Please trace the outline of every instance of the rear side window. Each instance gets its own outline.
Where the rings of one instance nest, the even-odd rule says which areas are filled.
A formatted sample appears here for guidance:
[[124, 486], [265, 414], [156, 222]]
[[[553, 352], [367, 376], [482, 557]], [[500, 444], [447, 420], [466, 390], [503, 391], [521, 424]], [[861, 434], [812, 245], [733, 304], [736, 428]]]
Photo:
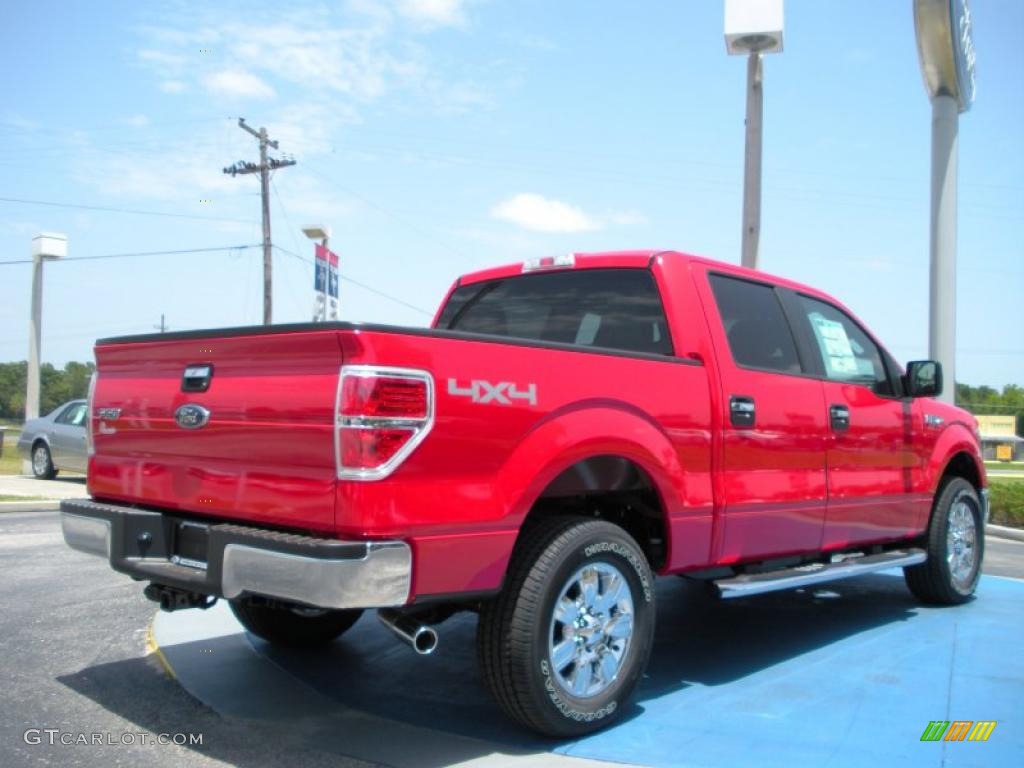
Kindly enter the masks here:
[[717, 275], [709, 277], [734, 361], [741, 366], [785, 373], [802, 373], [793, 335], [775, 291], [771, 286]]
[[86, 414], [87, 407], [84, 403], [69, 405], [57, 418], [55, 422], [73, 426], [80, 426], [84, 423]]
[[672, 354], [663, 305], [652, 274], [647, 269], [585, 269], [526, 275], [474, 284], [457, 288], [447, 303], [437, 324], [438, 328], [532, 340], [664, 355]]

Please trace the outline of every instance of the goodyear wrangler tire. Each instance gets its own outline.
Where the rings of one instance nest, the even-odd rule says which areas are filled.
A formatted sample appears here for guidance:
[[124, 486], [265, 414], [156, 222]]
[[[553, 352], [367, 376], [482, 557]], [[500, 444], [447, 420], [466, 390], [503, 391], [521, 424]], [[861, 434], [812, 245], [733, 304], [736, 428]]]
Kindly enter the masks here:
[[317, 609], [262, 599], [245, 597], [229, 601], [231, 610], [242, 625], [250, 632], [276, 646], [299, 648], [310, 648], [328, 644], [353, 626], [362, 614], [362, 610], [339, 610]]
[[644, 554], [629, 534], [619, 527], [605, 521], [562, 517], [543, 520], [525, 533], [513, 556], [506, 585], [500, 595], [482, 608], [477, 635], [478, 657], [483, 675], [498, 704], [508, 715], [534, 731], [553, 737], [575, 737], [607, 726], [619, 716], [643, 673], [651, 651], [655, 623], [654, 580]]
[[904, 568], [905, 580], [912, 593], [925, 603], [952, 605], [965, 603], [974, 592], [980, 577], [984, 548], [984, 525], [981, 502], [973, 485], [963, 478], [952, 477], [939, 487], [926, 536], [927, 559], [924, 563]]

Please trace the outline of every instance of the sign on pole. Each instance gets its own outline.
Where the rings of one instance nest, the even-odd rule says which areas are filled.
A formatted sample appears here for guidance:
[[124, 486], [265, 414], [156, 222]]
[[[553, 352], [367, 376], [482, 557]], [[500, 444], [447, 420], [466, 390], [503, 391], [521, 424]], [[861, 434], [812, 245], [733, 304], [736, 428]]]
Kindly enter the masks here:
[[334, 320], [338, 318], [339, 288], [339, 260], [337, 255], [322, 244], [316, 244], [315, 249], [315, 290], [317, 297], [317, 320], [329, 319]]

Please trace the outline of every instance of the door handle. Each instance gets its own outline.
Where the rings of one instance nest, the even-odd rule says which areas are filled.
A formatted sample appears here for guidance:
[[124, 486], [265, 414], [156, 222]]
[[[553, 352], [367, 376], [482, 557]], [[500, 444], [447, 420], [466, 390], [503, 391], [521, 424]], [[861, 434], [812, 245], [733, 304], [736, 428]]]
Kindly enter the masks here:
[[730, 397], [730, 419], [733, 426], [744, 428], [750, 428], [755, 425], [756, 415], [756, 408], [754, 398], [746, 396], [734, 396]]
[[831, 426], [834, 431], [845, 431], [849, 429], [850, 423], [849, 410], [847, 406], [834, 404], [830, 406], [829, 412], [830, 416], [830, 422]]

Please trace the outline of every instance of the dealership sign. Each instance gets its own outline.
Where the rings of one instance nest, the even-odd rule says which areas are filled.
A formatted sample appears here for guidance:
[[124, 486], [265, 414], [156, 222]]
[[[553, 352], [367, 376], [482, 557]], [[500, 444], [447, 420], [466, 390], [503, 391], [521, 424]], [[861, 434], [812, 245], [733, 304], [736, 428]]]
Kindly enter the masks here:
[[975, 50], [973, 42], [972, 21], [968, 0], [915, 0], [914, 7], [916, 35], [922, 72], [930, 98], [934, 99], [938, 96], [951, 96], [957, 100], [960, 112], [966, 112], [971, 106], [975, 97]]

